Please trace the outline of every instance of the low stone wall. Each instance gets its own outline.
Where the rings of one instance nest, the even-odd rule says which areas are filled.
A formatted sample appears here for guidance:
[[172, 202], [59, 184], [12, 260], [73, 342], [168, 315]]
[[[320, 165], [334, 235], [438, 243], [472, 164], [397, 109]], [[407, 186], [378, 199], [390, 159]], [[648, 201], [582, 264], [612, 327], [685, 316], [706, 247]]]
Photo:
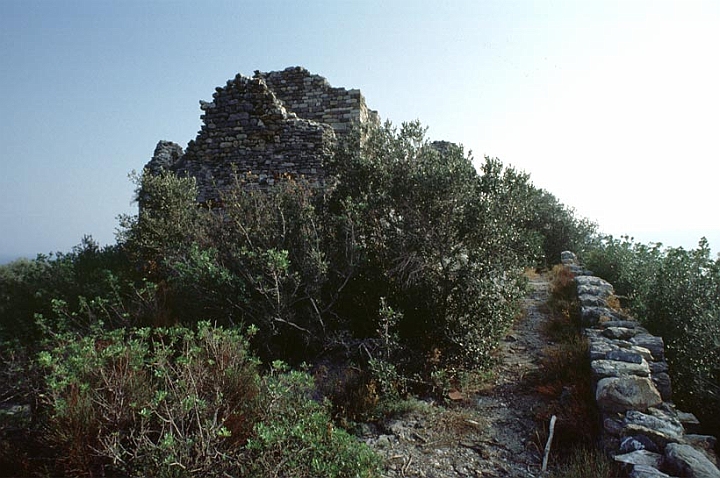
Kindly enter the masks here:
[[635, 478], [666, 477], [720, 477], [714, 448], [716, 437], [697, 434], [700, 424], [694, 415], [678, 410], [672, 401], [672, 388], [664, 353], [663, 338], [652, 335], [633, 318], [611, 306], [616, 301], [613, 286], [580, 266], [575, 255], [570, 252], [563, 252], [562, 264], [574, 273], [581, 309], [580, 313], [583, 330], [589, 341], [591, 366], [596, 400], [603, 424], [603, 447], [617, 461], [624, 464], [629, 476]]

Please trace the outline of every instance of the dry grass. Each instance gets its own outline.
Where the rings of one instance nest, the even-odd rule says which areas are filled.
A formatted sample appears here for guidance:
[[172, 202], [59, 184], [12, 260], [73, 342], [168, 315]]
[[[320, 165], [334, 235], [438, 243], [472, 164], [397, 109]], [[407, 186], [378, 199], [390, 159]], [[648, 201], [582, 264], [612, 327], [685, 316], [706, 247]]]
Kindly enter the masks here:
[[606, 456], [601, 450], [593, 447], [576, 447], [569, 453], [564, 458], [557, 468], [548, 476], [551, 478], [585, 478], [589, 477], [598, 478], [614, 478], [623, 475], [619, 465]]
[[543, 448], [547, 437], [547, 424], [554, 414], [557, 418], [553, 448], [556, 452], [552, 454], [555, 464], [570, 463], [567, 474], [556, 475], [560, 477], [583, 476], [605, 476], [591, 466], [576, 473], [573, 463], [587, 461], [588, 467], [596, 462], [601, 463], [589, 454], [598, 432], [599, 421], [592, 391], [587, 339], [580, 334], [577, 318], [578, 309], [577, 294], [573, 275], [562, 266], [557, 266], [550, 272], [551, 296], [548, 302], [549, 319], [544, 325], [542, 331], [549, 344], [543, 351], [538, 372], [533, 381], [536, 391], [549, 399], [547, 403], [535, 410], [535, 419], [543, 425], [537, 436], [537, 445]]
[[607, 306], [612, 309], [619, 312], [622, 311], [621, 301], [620, 300], [616, 295], [612, 294], [606, 300]]
[[523, 273], [524, 276], [528, 279], [535, 279], [539, 277], [540, 275], [536, 268], [526, 268]]

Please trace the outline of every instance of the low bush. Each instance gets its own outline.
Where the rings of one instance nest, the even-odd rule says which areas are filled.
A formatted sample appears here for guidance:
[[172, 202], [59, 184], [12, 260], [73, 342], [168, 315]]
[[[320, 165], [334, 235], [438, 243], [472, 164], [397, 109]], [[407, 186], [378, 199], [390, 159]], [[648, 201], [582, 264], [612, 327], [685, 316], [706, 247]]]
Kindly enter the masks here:
[[312, 378], [304, 372], [289, 371], [280, 363], [274, 363], [272, 372], [264, 379], [264, 412], [247, 444], [249, 455], [249, 476], [276, 478], [291, 476], [300, 478], [321, 476], [331, 478], [376, 476], [379, 459], [369, 448], [340, 428], [335, 427], [328, 413], [329, 403], [311, 400], [314, 389]]
[[312, 381], [307, 374], [287, 371], [278, 364], [268, 376], [260, 378], [257, 360], [249, 354], [246, 334], [200, 323], [196, 329], [176, 328], [102, 331], [80, 337], [66, 334], [57, 338], [54, 347], [40, 354], [38, 363], [46, 370], [44, 399], [40, 412], [44, 431], [43, 444], [52, 449], [58, 473], [75, 476], [117, 475], [174, 477], [181, 476], [371, 476], [377, 462], [373, 454], [342, 430], [334, 430], [327, 405], [312, 399]]

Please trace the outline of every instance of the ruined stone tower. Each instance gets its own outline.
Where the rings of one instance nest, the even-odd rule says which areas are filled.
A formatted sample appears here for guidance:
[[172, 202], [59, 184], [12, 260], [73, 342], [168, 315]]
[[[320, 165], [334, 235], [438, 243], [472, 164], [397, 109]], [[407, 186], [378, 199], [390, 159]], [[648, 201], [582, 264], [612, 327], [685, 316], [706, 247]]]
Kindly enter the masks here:
[[325, 78], [315, 75], [300, 67], [291, 67], [282, 71], [268, 72], [256, 71], [252, 79], [239, 74], [223, 87], [217, 87], [211, 102], [201, 102], [203, 124], [196, 138], [189, 143], [185, 151], [177, 144], [166, 141], [159, 141], [152, 158], [146, 167], [152, 172], [158, 172], [162, 168], [183, 175], [187, 174], [196, 178], [199, 190], [198, 202], [217, 199], [218, 191], [233, 184], [235, 173], [242, 174], [251, 173], [254, 182], [250, 185], [260, 187], [273, 184], [276, 178], [286, 175], [303, 178], [321, 185], [325, 174], [324, 166], [334, 144], [351, 130], [353, 125], [379, 122], [378, 113], [368, 108], [360, 91], [332, 87]]

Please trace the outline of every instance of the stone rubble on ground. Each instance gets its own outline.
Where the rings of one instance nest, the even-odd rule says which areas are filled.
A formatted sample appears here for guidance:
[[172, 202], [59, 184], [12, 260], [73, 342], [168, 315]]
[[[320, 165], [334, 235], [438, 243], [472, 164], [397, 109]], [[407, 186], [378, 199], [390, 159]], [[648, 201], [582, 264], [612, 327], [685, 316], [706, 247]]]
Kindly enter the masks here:
[[604, 425], [603, 443], [606, 451], [618, 462], [623, 463], [631, 478], [687, 477], [720, 478], [717, 457], [714, 452], [715, 437], [694, 434], [700, 425], [695, 415], [677, 410], [672, 401], [672, 388], [664, 353], [663, 339], [652, 335], [631, 317], [610, 307], [609, 299], [613, 297], [613, 286], [580, 266], [576, 256], [566, 250], [561, 257], [563, 265], [575, 275], [581, 309], [581, 319], [585, 334], [590, 341], [589, 350], [597, 403]]

